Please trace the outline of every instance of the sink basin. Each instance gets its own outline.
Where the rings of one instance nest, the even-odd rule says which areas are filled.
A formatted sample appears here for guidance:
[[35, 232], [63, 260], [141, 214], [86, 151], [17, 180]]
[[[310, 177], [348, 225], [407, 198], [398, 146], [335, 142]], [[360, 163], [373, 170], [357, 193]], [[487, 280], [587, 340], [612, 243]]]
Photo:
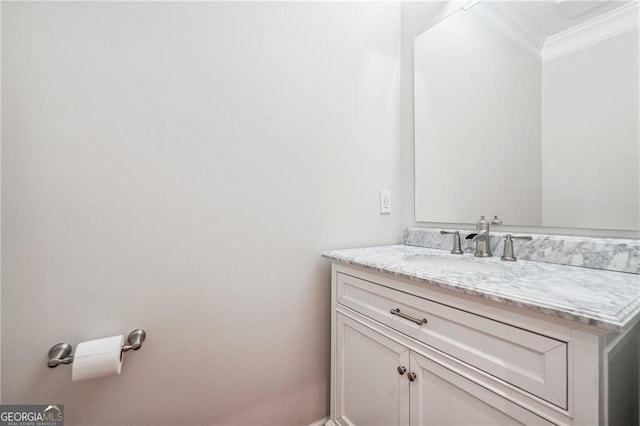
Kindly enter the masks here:
[[411, 262], [419, 263], [431, 269], [440, 271], [459, 272], [486, 273], [506, 273], [507, 271], [504, 266], [492, 263], [487, 263], [468, 258], [458, 258], [446, 257], [417, 254], [404, 256], [404, 260]]

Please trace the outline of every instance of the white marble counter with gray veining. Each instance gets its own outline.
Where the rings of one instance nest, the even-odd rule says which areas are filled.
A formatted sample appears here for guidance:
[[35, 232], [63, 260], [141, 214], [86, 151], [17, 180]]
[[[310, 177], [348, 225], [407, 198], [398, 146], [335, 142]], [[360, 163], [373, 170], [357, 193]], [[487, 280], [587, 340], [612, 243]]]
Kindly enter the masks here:
[[[640, 274], [640, 239], [605, 238], [543, 234], [527, 234], [533, 238], [529, 241], [514, 240], [513, 244], [516, 255], [520, 259], [540, 262], [561, 264], [607, 270]], [[404, 245], [441, 249], [450, 249], [452, 244], [452, 237], [448, 235], [442, 235], [439, 228], [414, 228], [404, 229], [403, 241]], [[491, 248], [495, 256], [501, 254], [503, 250], [503, 238], [506, 233], [492, 229], [491, 236]], [[474, 251], [474, 245], [463, 240], [462, 249], [469, 254]], [[461, 231], [463, 237], [474, 231]]]
[[[387, 246], [329, 251], [322, 254], [326, 258], [341, 263], [355, 265], [368, 269], [463, 293], [594, 326], [611, 331], [619, 331], [631, 324], [640, 316], [640, 275], [636, 274], [522, 260], [515, 262], [502, 262], [499, 257], [477, 258], [470, 254], [452, 255], [444, 250], [403, 245]], [[498, 267], [498, 272], [468, 272], [434, 269], [410, 257], [415, 255], [463, 258], [471, 262], [491, 263]]]

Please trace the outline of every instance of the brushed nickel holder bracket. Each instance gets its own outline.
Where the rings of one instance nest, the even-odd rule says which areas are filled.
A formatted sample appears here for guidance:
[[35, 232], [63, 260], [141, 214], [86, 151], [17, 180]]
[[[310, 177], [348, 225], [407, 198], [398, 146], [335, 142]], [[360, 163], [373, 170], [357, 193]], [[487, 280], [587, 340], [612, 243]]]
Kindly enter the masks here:
[[[51, 348], [48, 353], [48, 361], [47, 366], [50, 368], [54, 368], [61, 364], [71, 364], [74, 358], [71, 354], [73, 350], [72, 346], [67, 343], [58, 343]], [[127, 340], [129, 345], [122, 345], [122, 353], [131, 350], [139, 350], [146, 338], [146, 332], [141, 329], [136, 329], [129, 333]]]

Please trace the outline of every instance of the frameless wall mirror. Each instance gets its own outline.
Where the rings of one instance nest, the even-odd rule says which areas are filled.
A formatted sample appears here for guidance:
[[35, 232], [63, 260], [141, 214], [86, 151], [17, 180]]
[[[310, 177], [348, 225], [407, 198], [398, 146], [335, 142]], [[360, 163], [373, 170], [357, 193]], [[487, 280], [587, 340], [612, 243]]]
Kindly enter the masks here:
[[472, 2], [416, 38], [414, 43], [415, 149], [415, 190], [416, 222], [475, 223], [479, 214], [499, 215], [505, 225], [638, 231], [640, 227], [639, 49], [638, 1], [492, 1]]

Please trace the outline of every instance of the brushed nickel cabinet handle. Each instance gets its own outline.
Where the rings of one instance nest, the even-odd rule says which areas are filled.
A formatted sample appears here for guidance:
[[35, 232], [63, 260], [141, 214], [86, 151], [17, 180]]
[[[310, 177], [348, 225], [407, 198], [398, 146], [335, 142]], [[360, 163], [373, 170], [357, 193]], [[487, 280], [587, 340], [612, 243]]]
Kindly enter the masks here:
[[397, 370], [400, 375], [402, 375], [406, 372], [406, 368], [403, 366], [399, 366], [398, 365]]
[[410, 374], [409, 372], [407, 376], [409, 381], [411, 382], [415, 381], [417, 376], [416, 375], [415, 373], [411, 372]]
[[414, 318], [406, 314], [402, 313], [401, 313], [399, 308], [394, 308], [396, 309], [391, 309], [390, 312], [392, 315], [396, 315], [413, 322], [419, 325], [427, 324], [427, 319], [424, 318], [420, 319]]

